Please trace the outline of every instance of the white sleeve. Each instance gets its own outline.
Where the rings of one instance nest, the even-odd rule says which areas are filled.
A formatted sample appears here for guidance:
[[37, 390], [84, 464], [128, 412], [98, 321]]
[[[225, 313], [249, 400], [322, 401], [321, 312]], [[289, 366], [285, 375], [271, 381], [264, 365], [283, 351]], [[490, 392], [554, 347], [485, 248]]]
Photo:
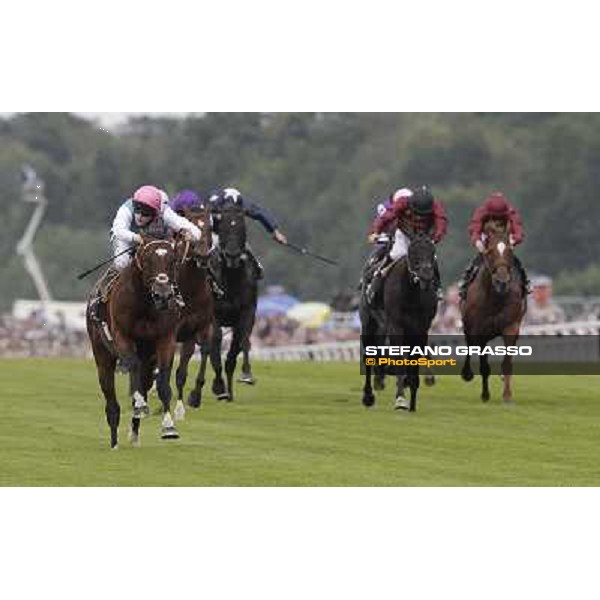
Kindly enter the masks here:
[[174, 212], [170, 207], [165, 207], [163, 214], [163, 219], [166, 226], [176, 232], [182, 230], [190, 232], [194, 241], [199, 241], [201, 237], [200, 229], [187, 219]]
[[112, 234], [119, 240], [128, 243], [133, 243], [135, 235], [130, 229], [133, 217], [133, 213], [125, 203], [118, 210], [112, 225]]

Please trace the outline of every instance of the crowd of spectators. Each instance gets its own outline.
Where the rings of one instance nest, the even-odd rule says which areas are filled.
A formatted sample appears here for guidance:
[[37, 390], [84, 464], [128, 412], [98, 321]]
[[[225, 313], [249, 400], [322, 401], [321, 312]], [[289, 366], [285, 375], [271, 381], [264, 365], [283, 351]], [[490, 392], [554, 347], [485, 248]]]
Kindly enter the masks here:
[[65, 356], [80, 357], [89, 355], [90, 348], [87, 333], [69, 328], [64, 321], [59, 320], [51, 324], [47, 322], [41, 312], [33, 312], [27, 318], [19, 319], [9, 315], [0, 316], [0, 357], [52, 357]]
[[[19, 319], [8, 315], [0, 316], [0, 357], [43, 357], [70, 356], [74, 357], [91, 356], [87, 332], [68, 327], [64, 318], [48, 323], [41, 311], [34, 311], [27, 318]], [[283, 314], [257, 317], [251, 339], [253, 347], [286, 346], [356, 340], [360, 332], [360, 322], [357, 312], [357, 299], [355, 295], [337, 296], [331, 303], [333, 310], [331, 318], [318, 327], [307, 327]], [[528, 299], [528, 308], [524, 325], [541, 325], [577, 320], [587, 320], [599, 318], [599, 306], [579, 302], [577, 307], [574, 302], [564, 308], [554, 300], [552, 292], [552, 280], [544, 276], [532, 277], [532, 292]], [[463, 330], [459, 306], [460, 300], [457, 285], [452, 285], [447, 288], [431, 328], [431, 333], [455, 333]]]

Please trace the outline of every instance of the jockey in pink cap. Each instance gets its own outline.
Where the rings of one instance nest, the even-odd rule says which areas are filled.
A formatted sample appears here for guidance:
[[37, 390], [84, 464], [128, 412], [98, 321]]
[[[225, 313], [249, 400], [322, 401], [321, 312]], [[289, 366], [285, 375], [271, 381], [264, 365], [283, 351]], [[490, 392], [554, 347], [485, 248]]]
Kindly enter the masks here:
[[[111, 242], [114, 259], [113, 265], [102, 277], [98, 286], [100, 292], [101, 300], [98, 304], [96, 314], [100, 314], [101, 305], [106, 301], [108, 293], [117, 276], [130, 264], [134, 251], [135, 246], [142, 243], [144, 235], [154, 238], [163, 239], [167, 236], [168, 231], [185, 231], [191, 241], [199, 241], [201, 236], [200, 229], [184, 217], [174, 212], [169, 206], [169, 198], [165, 192], [152, 185], [144, 185], [136, 190], [131, 198], [127, 199], [119, 208], [114, 219], [111, 230]], [[180, 296], [176, 291], [177, 300], [179, 304], [184, 304]]]

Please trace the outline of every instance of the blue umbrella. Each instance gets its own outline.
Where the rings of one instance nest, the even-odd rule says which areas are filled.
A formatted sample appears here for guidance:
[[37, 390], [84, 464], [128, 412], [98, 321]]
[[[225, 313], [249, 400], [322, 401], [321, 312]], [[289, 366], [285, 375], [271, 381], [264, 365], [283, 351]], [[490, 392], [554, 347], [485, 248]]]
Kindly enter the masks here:
[[299, 303], [297, 299], [287, 294], [275, 294], [259, 297], [257, 305], [257, 316], [262, 317], [266, 317], [285, 314], [291, 307]]

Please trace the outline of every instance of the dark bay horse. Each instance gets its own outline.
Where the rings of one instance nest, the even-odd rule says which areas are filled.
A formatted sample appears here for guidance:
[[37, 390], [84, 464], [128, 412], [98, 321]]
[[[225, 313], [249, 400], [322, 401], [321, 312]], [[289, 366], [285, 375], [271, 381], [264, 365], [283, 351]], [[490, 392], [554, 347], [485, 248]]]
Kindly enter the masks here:
[[[360, 311], [362, 327], [362, 341], [364, 345], [390, 344], [399, 346], [420, 347], [427, 345], [428, 333], [437, 309], [437, 297], [434, 284], [435, 247], [429, 236], [424, 234], [411, 235], [407, 256], [393, 262], [385, 268], [386, 273], [383, 285], [383, 306], [379, 313], [368, 306], [365, 299], [361, 299]], [[412, 412], [416, 411], [417, 393], [419, 386], [419, 366], [407, 366], [404, 374], [397, 375], [397, 388], [395, 408]], [[372, 378], [373, 366], [365, 366], [365, 379], [362, 402], [367, 408], [376, 403], [371, 380]], [[404, 386], [410, 387], [410, 402], [404, 398]], [[382, 339], [382, 330], [386, 334]]]
[[154, 369], [158, 367], [157, 391], [163, 407], [161, 435], [164, 440], [179, 437], [170, 413], [171, 388], [170, 377], [176, 343], [175, 336], [179, 316], [174, 297], [174, 288], [177, 278], [176, 242], [144, 238], [143, 243], [139, 245], [131, 264], [123, 270], [116, 281], [108, 299], [106, 329], [102, 329], [93, 317], [90, 298], [86, 314], [87, 327], [97, 368], [99, 382], [106, 401], [106, 416], [110, 431], [110, 448], [116, 448], [118, 443], [118, 428], [120, 420], [120, 408], [115, 391], [115, 370], [118, 358], [130, 372], [133, 408], [130, 435], [131, 444], [138, 445], [140, 421], [148, 412], [147, 394], [154, 381]]
[[[209, 279], [209, 260], [212, 243], [212, 232], [210, 210], [205, 205], [196, 209], [184, 211], [184, 216], [198, 227], [202, 233], [200, 241], [186, 247], [179, 272], [179, 287], [185, 302], [178, 328], [177, 340], [182, 343], [179, 364], [176, 373], [176, 383], [178, 398], [175, 413], [176, 419], [182, 419], [185, 413], [183, 401], [183, 392], [187, 377], [189, 362], [194, 353], [196, 344], [209, 345], [214, 332], [214, 301]], [[200, 403], [206, 365], [205, 359], [196, 379], [195, 388], [191, 391], [188, 401], [189, 406], [198, 407]]]
[[[513, 263], [513, 254], [508, 235], [501, 231], [486, 230], [488, 237], [483, 255], [483, 264], [475, 278], [469, 286], [465, 301], [461, 303], [461, 309], [466, 345], [483, 348], [496, 337], [502, 336], [505, 345], [516, 345], [519, 335], [521, 322], [526, 312], [526, 296], [522, 281]], [[511, 379], [512, 375], [512, 356], [505, 355], [501, 367], [504, 381], [503, 398], [508, 404], [512, 399]], [[482, 379], [482, 389], [481, 398], [485, 403], [490, 397], [488, 380], [491, 372], [487, 355], [480, 355], [480, 372]], [[467, 354], [461, 375], [465, 381], [471, 381], [474, 376], [470, 362], [470, 358]]]
[[[217, 300], [215, 305], [216, 327], [210, 350], [211, 362], [215, 371], [215, 379], [213, 383], [213, 391], [219, 399], [234, 400], [233, 379], [239, 353], [249, 346], [249, 339], [254, 326], [258, 292], [258, 285], [252, 269], [248, 263], [245, 253], [247, 236], [244, 211], [235, 205], [222, 210], [218, 216], [219, 256], [221, 264], [222, 282], [225, 295]], [[222, 327], [230, 327], [232, 331], [232, 338], [225, 362], [226, 386], [222, 376], [221, 348], [222, 340]], [[203, 347], [203, 354], [208, 350]]]

